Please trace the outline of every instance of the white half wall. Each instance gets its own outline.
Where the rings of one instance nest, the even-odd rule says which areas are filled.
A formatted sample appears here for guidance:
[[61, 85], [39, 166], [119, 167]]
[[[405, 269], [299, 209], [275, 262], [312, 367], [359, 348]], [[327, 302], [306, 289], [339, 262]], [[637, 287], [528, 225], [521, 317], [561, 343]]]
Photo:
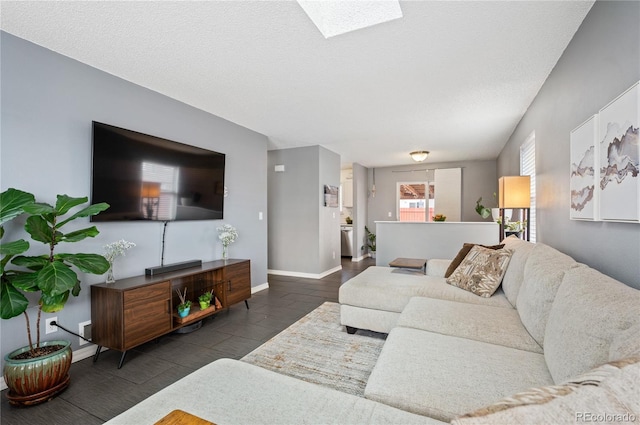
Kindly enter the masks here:
[[415, 222], [377, 221], [376, 226], [376, 266], [386, 266], [396, 258], [453, 259], [465, 242], [492, 245], [499, 243], [499, 227], [498, 223], [474, 222]]

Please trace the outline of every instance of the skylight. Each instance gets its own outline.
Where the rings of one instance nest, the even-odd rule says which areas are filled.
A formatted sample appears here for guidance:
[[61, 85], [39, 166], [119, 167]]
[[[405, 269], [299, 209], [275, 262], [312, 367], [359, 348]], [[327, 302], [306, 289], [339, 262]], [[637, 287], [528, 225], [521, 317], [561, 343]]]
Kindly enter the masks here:
[[326, 1], [310, 0], [298, 0], [299, 4], [318, 28], [325, 38], [329, 38], [352, 31], [369, 27], [396, 19], [403, 17], [398, 0], [379, 0], [375, 1], [361, 0]]

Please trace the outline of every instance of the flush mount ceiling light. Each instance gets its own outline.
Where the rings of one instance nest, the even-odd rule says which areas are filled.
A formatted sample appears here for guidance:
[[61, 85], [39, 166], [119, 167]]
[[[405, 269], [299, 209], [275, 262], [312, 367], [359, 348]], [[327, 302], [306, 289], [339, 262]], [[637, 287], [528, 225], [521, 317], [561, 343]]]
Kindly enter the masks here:
[[403, 17], [398, 0], [360, 1], [321, 1], [297, 0], [300, 5], [326, 39], [331, 37]]
[[425, 161], [429, 154], [429, 151], [426, 151], [423, 150], [419, 151], [415, 151], [410, 153], [410, 155], [414, 161], [419, 162]]

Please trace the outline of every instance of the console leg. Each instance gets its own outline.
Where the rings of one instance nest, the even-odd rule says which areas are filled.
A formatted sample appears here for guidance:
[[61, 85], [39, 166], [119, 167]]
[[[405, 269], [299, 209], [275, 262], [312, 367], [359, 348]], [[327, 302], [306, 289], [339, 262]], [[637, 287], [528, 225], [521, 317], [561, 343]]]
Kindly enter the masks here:
[[95, 353], [93, 357], [93, 361], [94, 363], [97, 362], [99, 355], [101, 351], [102, 346], [97, 346], [96, 352]]
[[347, 326], [346, 325], [346, 330], [348, 334], [355, 334], [358, 329], [358, 328]]
[[122, 354], [118, 367], [120, 370], [123, 365], [127, 352], [126, 349]]
[[249, 309], [249, 305], [247, 300], [244, 300], [245, 306], [246, 304], [246, 309]]

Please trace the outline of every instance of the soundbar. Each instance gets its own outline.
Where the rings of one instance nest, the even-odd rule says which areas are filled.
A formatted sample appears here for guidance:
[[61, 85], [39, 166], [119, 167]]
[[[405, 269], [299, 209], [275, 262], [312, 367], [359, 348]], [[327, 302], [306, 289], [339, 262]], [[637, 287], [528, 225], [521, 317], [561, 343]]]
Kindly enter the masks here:
[[194, 267], [198, 267], [202, 265], [202, 260], [190, 260], [184, 262], [176, 263], [148, 268], [145, 269], [145, 275], [152, 276], [173, 271]]

